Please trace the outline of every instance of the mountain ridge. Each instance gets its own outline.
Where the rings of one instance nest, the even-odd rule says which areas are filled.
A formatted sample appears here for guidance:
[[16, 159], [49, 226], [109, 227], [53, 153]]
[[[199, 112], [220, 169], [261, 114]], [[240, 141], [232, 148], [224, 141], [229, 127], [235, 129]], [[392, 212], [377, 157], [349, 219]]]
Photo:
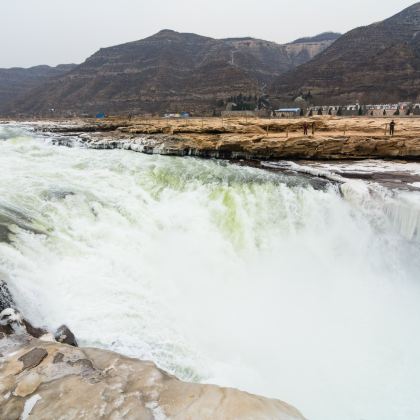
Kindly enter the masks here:
[[50, 79], [66, 73], [76, 67], [76, 64], [61, 64], [54, 67], [46, 65], [40, 65], [27, 68], [16, 67], [0, 69], [0, 109], [2, 104], [8, 103], [38, 85]]
[[100, 49], [82, 63], [64, 74], [32, 89], [25, 94], [18, 97], [11, 103], [0, 106], [0, 111], [7, 112], [10, 108], [17, 114], [47, 113], [52, 108], [58, 112], [91, 113], [101, 110], [114, 113], [125, 112], [137, 113], [187, 110], [195, 112], [204, 112], [221, 106], [219, 102], [234, 95], [243, 94], [257, 96], [264, 95], [266, 87], [279, 75], [310, 59], [326, 47], [325, 43], [294, 46], [277, 44], [273, 42], [248, 37], [238, 38], [216, 39], [191, 33], [183, 33], [165, 29], [144, 39]]

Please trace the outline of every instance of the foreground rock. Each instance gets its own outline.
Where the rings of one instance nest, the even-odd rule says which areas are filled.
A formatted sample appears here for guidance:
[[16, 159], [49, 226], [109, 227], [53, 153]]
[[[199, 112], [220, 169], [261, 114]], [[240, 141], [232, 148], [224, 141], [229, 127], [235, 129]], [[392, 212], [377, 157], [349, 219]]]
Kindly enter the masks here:
[[[78, 348], [75, 336], [64, 324], [53, 334], [43, 329], [32, 326], [19, 311], [11, 307], [7, 307], [0, 312], [0, 420], [53, 419], [124, 419], [143, 420], [184, 419], [217, 420], [234, 419], [301, 420], [305, 419], [296, 409], [281, 401], [268, 399], [232, 389], [220, 388], [216, 386], [185, 383], [159, 369], [152, 363], [129, 358], [103, 350]], [[15, 305], [5, 282], [0, 289], [0, 302]]]
[[29, 336], [13, 334], [0, 340], [0, 418], [5, 420], [32, 419], [134, 419], [138, 420], [183, 419], [199, 420], [256, 419], [296, 420], [304, 418], [297, 410], [283, 402], [252, 395], [232, 389], [220, 388], [216, 386], [185, 383], [157, 368], [153, 363], [127, 358], [111, 352], [94, 349], [82, 349], [55, 342], [42, 341]]

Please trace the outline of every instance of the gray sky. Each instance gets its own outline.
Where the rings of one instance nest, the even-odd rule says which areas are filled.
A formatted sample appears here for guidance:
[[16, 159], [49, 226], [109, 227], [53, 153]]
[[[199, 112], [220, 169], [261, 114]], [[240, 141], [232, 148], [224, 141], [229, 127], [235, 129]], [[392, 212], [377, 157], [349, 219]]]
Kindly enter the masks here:
[[366, 25], [386, 18], [413, 4], [413, 0], [275, 0], [94, 0], [0, 0], [1, 21], [0, 28], [0, 67], [31, 66], [40, 64], [79, 63], [100, 48], [143, 38], [153, 34], [162, 29], [172, 29], [183, 32], [191, 32], [218, 38], [227, 37], [250, 36], [282, 43], [288, 42], [300, 37], [327, 31], [345, 32], [358, 26]]

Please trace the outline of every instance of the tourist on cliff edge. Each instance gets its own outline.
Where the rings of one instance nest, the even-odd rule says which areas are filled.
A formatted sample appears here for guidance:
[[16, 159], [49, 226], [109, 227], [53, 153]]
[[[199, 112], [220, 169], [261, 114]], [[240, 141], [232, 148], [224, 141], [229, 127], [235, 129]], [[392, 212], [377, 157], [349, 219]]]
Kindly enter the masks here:
[[396, 124], [394, 120], [392, 120], [392, 122], [390, 124], [390, 135], [393, 136], [395, 131], [395, 126]]

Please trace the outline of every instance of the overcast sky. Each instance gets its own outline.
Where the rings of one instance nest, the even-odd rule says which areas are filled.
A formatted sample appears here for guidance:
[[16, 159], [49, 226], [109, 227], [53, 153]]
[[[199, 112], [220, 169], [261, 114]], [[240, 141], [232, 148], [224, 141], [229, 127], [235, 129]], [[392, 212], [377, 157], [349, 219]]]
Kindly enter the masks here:
[[0, 28], [0, 67], [31, 66], [40, 64], [79, 63], [100, 48], [143, 38], [153, 34], [162, 29], [172, 29], [183, 32], [192, 32], [217, 38], [245, 36], [250, 36], [282, 43], [289, 42], [297, 38], [327, 31], [345, 32], [356, 27], [382, 20], [413, 4], [413, 0], [219, 0], [12, 0], [0, 0], [1, 23]]

